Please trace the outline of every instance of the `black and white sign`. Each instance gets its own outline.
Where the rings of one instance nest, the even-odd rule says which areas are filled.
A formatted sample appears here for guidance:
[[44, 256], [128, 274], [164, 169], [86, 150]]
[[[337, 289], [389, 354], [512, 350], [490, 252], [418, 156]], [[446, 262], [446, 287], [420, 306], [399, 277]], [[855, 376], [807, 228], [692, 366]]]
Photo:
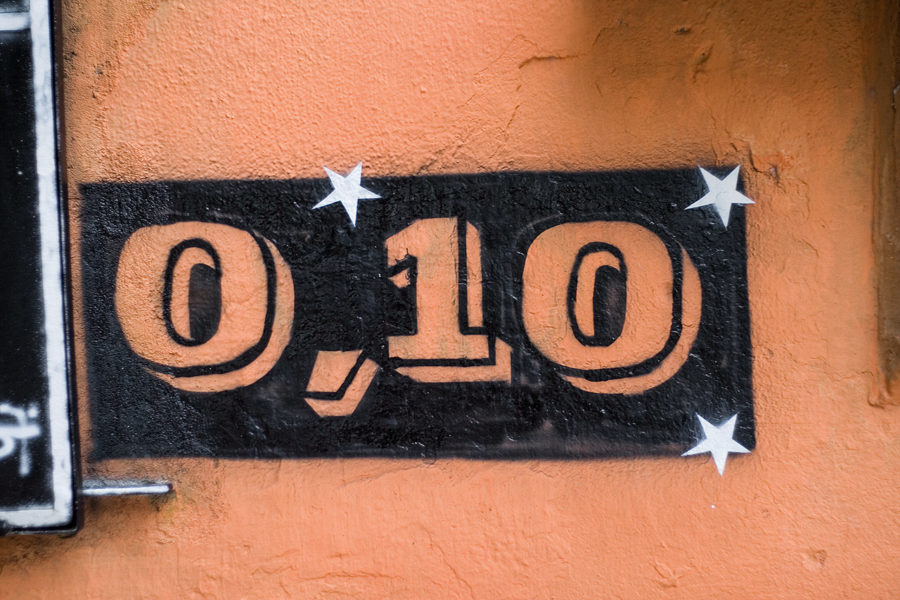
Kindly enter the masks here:
[[69, 389], [63, 273], [63, 259], [57, 157], [50, 8], [47, 2], [24, 2], [0, 2], [0, 200], [0, 278], [4, 282], [0, 296], [0, 352], [0, 532], [71, 531], [76, 527], [73, 427]]

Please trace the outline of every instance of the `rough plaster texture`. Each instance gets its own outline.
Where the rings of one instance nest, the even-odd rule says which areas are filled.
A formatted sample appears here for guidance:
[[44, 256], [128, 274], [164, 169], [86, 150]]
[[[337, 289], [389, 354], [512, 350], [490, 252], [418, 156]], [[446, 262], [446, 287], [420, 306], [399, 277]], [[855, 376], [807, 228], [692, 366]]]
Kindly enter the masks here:
[[879, 102], [877, 110], [876, 189], [877, 201], [875, 226], [876, 260], [879, 271], [879, 311], [882, 366], [885, 376], [885, 386], [884, 401], [897, 403], [900, 398], [900, 296], [897, 292], [900, 288], [900, 201], [897, 157], [900, 152], [900, 129], [897, 125], [896, 114], [897, 94], [900, 90], [900, 62], [897, 55], [900, 44], [900, 29], [896, 25], [896, 15], [893, 28], [881, 28], [879, 44], [883, 51], [878, 53], [878, 60], [875, 65], [878, 79], [875, 87], [881, 96], [890, 88], [891, 102]]
[[[73, 239], [78, 240], [78, 183], [105, 180], [319, 176], [322, 165], [345, 171], [361, 159], [371, 174], [529, 169], [603, 169], [741, 163], [755, 204], [747, 215], [758, 449], [732, 461], [721, 479], [710, 461], [681, 459], [516, 462], [347, 460], [235, 461], [189, 460], [119, 461], [85, 465], [87, 473], [168, 477], [178, 488], [173, 498], [89, 501], [84, 530], [73, 539], [0, 539], [0, 598], [32, 598], [518, 598], [893, 598], [900, 584], [900, 514], [896, 490], [900, 466], [900, 410], [885, 395], [879, 355], [874, 220], [885, 148], [880, 142], [894, 77], [879, 72], [881, 42], [892, 39], [895, 7], [886, 2], [630, 2], [561, 1], [539, 6], [529, 2], [140, 2], [68, 0], [63, 7], [67, 136]], [[87, 414], [82, 415], [85, 450], [90, 448]]]

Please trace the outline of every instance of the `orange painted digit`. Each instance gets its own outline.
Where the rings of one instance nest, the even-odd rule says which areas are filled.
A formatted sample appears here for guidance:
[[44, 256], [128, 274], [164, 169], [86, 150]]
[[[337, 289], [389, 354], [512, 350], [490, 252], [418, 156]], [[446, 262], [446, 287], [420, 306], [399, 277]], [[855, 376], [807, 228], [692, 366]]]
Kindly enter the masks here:
[[[248, 385], [258, 380], [272, 368], [289, 341], [293, 317], [294, 293], [290, 270], [274, 245], [260, 236], [228, 225], [202, 222], [183, 222], [139, 229], [125, 243], [118, 264], [114, 307], [124, 335], [134, 352], [147, 362], [147, 370], [178, 389], [196, 392], [218, 392]], [[192, 298], [192, 284], [202, 276], [210, 283], [208, 291], [214, 298], [202, 298], [208, 317], [205, 324], [193, 318], [198, 309], [196, 298]]]
[[[675, 374], [686, 360], [699, 328], [701, 305], [700, 279], [696, 269], [684, 249], [680, 249], [681, 278], [676, 278], [675, 265], [664, 242], [652, 231], [636, 223], [594, 221], [562, 224], [543, 231], [529, 247], [523, 272], [522, 315], [524, 328], [533, 345], [548, 359], [566, 369], [588, 373], [611, 369], [633, 367], [653, 361], [657, 363], [639, 374], [598, 381], [578, 375], [563, 374], [564, 378], [578, 388], [594, 393], [637, 394], [660, 384]], [[602, 270], [613, 270], [624, 283], [624, 294], [614, 295], [615, 302], [624, 302], [624, 318], [609, 329], [616, 333], [608, 340], [598, 339], [594, 301], [597, 279]], [[677, 285], [681, 294], [674, 294]]]
[[388, 238], [385, 242], [389, 268], [414, 259], [415, 263], [391, 278], [398, 287], [415, 286], [416, 308], [416, 334], [388, 337], [388, 349], [390, 357], [408, 361], [425, 360], [439, 361], [482, 360], [485, 364], [464, 366], [452, 365], [405, 366], [398, 368], [398, 372], [423, 382], [469, 381], [509, 381], [511, 351], [508, 345], [481, 332], [464, 333], [463, 328], [480, 329], [483, 325], [481, 247], [480, 234], [474, 226], [454, 218], [431, 218], [416, 221], [406, 228]]
[[[386, 240], [389, 269], [410, 258], [415, 258], [416, 333], [412, 335], [387, 337], [390, 357], [406, 359], [459, 359], [488, 357], [488, 340], [486, 335], [465, 335], [460, 330], [460, 272], [458, 222], [455, 218], [420, 219]], [[481, 325], [481, 267], [479, 258], [476, 269], [471, 269], [470, 261], [466, 259], [467, 307], [474, 310], [477, 324]], [[479, 235], [472, 225], [468, 224], [466, 250], [475, 245], [474, 254], [480, 255]], [[409, 276], [394, 283], [403, 288], [413, 282]], [[470, 239], [477, 243], [468, 244]]]

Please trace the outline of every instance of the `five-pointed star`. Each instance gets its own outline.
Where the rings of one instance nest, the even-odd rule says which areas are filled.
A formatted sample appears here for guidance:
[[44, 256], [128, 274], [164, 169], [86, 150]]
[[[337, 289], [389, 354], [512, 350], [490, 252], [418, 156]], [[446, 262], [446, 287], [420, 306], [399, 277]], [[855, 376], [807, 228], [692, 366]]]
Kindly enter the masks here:
[[697, 417], [704, 432], [704, 439], [691, 449], [682, 454], [683, 457], [707, 452], [711, 453], [719, 474], [723, 475], [728, 453], [747, 453], [751, 451], [732, 439], [737, 417], [737, 413], [719, 426], [713, 425], [698, 414]]
[[357, 214], [358, 200], [363, 199], [376, 199], [380, 196], [360, 186], [362, 166], [360, 161], [347, 176], [342, 176], [323, 166], [333, 186], [334, 190], [325, 198], [316, 204], [312, 209], [317, 209], [332, 204], [340, 202], [343, 206], [349, 217], [353, 226], [355, 227]]
[[752, 200], [736, 190], [740, 166], [736, 166], [724, 179], [719, 179], [704, 169], [699, 168], [709, 190], [707, 194], [685, 209], [693, 209], [713, 204], [726, 229], [729, 221], [732, 204], [755, 204]]

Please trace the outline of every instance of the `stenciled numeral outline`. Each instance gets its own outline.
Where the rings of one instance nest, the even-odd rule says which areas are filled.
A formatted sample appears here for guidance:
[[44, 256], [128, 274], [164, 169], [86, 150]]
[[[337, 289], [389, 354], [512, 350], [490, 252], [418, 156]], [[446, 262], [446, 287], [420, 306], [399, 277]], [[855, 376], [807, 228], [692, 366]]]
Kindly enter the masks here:
[[[592, 383], [647, 376], [658, 369], [682, 340], [682, 298], [686, 252], [664, 229], [637, 215], [583, 215], [578, 219], [555, 217], [541, 220], [529, 226], [518, 237], [519, 260], [515, 272], [519, 300], [517, 304], [522, 350], [539, 357], [559, 375], [581, 390], [591, 392]], [[525, 300], [531, 292], [525, 285], [527, 264], [538, 239], [545, 233], [559, 227], [584, 225], [615, 226], [624, 223], [633, 224], [650, 233], [664, 248], [671, 265], [672, 285], [672, 306], [668, 337], [660, 352], [634, 365], [599, 369], [581, 369], [558, 362], [541, 350], [530, 336], [524, 312]], [[461, 216], [418, 219], [384, 240], [385, 273], [392, 282], [405, 273], [405, 280], [396, 287], [408, 290], [412, 300], [415, 326], [411, 335], [385, 336], [386, 357], [375, 361], [379, 365], [423, 383], [473, 383], [481, 381], [513, 381], [512, 350], [493, 333], [483, 314], [475, 316], [476, 326], [472, 326], [471, 309], [483, 310], [485, 294], [480, 235], [477, 228]], [[405, 236], [419, 232], [425, 241], [443, 239], [450, 228], [456, 231], [456, 273], [442, 283], [456, 286], [456, 307], [438, 306], [436, 312], [455, 307], [458, 330], [448, 334], [456, 340], [443, 338], [440, 324], [431, 334], [440, 349], [465, 340], [463, 336], [483, 336], [489, 354], [485, 357], [406, 358], [391, 354], [391, 339], [413, 342], [416, 336], [423, 334], [420, 326], [423, 318], [434, 318], [420, 313], [423, 278], [419, 276], [421, 260], [447, 257], [439, 251], [427, 256], [414, 246], [415, 238], [403, 247]], [[252, 364], [268, 346], [272, 336], [278, 280], [273, 253], [278, 249], [256, 232], [226, 222], [179, 221], [171, 224], [145, 227], [133, 233], [129, 240], [154, 228], [157, 232], [176, 226], [203, 225], [224, 226], [250, 235], [258, 247], [266, 276], [266, 308], [263, 332], [257, 343], [233, 360], [211, 365], [180, 366], [166, 365], [150, 360], [131, 345], [147, 369], [178, 387], [175, 382], [185, 378], [199, 378], [230, 373]], [[615, 245], [588, 237], [580, 243], [567, 279], [565, 307], [568, 317], [567, 323], [578, 342], [585, 347], [612, 345], [622, 331], [605, 343], [589, 338], [582, 331], [575, 310], [582, 261], [593, 252], [607, 252], [619, 262], [617, 270], [624, 285], [628, 284], [628, 258]], [[217, 278], [221, 279], [222, 267], [214, 241], [192, 237], [174, 243], [170, 242], [162, 287], [163, 318], [166, 332], [175, 343], [187, 347], [202, 345], [179, 334], [172, 321], [171, 310], [174, 269], [188, 248], [201, 249], [211, 258]], [[336, 389], [316, 390], [312, 384], [304, 395], [308, 401], [341, 401], [370, 356], [360, 349], [352, 365], [344, 365], [346, 358], [319, 353], [325, 361], [338, 361], [347, 374]], [[260, 374], [247, 382], [234, 379], [232, 384], [219, 383], [206, 390], [199, 384], [193, 391], [223, 391], [252, 383], [267, 373], [281, 356], [277, 356]], [[596, 289], [590, 291], [590, 312], [596, 326]], [[126, 241], [120, 255], [120, 269], [132, 251]], [[438, 259], [433, 277], [448, 274], [439, 272], [446, 267]], [[685, 356], [662, 380], [672, 377], [684, 362]], [[282, 336], [291, 334], [292, 324], [282, 324]], [[504, 359], [498, 360], [497, 343], [504, 344]], [[285, 285], [294, 286], [289, 268]], [[367, 375], [370, 386], [375, 376], [373, 372]], [[116, 306], [121, 318], [129, 316]], [[472, 269], [478, 269], [477, 276], [471, 277]], [[480, 289], [473, 289], [471, 279]], [[605, 393], [601, 388], [593, 393]]]
[[[482, 252], [481, 231], [462, 215], [415, 219], [405, 227], [387, 237], [384, 243], [385, 251], [383, 267], [389, 279], [399, 289], [407, 289], [415, 317], [409, 335], [387, 335], [383, 364], [422, 383], [452, 382], [511, 381], [511, 349], [493, 333], [487, 319], [484, 308], [493, 292], [485, 285]], [[420, 321], [424, 318], [420, 309], [421, 284], [420, 261], [429, 258], [412, 252], [406, 247], [407, 254], [391, 263], [392, 245], [401, 244], [404, 237], [424, 228], [431, 235], [431, 239], [443, 239], [441, 228], [455, 228], [456, 258], [456, 275], [452, 285], [456, 286], [456, 330], [451, 335], [458, 335], [455, 341], [477, 343], [480, 335], [486, 344], [486, 356], [474, 357], [408, 358], [392, 353], [391, 342], [400, 338], [413, 344], [413, 338], [425, 334], [420, 329]], [[470, 379], [464, 379], [462, 369], [468, 369]]]
[[[516, 244], [518, 260], [513, 271], [515, 278], [514, 288], [519, 298], [523, 297], [524, 289], [523, 281], [528, 250], [540, 234], [556, 226], [571, 223], [589, 223], [594, 221], [635, 223], [651, 231], [661, 240], [669, 254], [673, 270], [672, 309], [670, 333], [663, 348], [653, 357], [638, 364], [626, 367], [617, 367], [587, 371], [568, 367], [548, 360], [525, 332], [522, 301], [518, 303], [516, 312], [525, 349], [532, 355], [551, 365], [559, 374], [579, 376], [591, 381], [608, 381], [646, 375], [658, 368], [675, 347], [682, 335], [682, 291], [684, 279], [683, 249], [672, 234], [663, 227], [642, 216], [622, 213], [589, 213], [575, 217], [570, 215], [549, 217], [533, 223], [519, 234]], [[566, 298], [566, 310], [573, 315], [575, 281], [577, 270], [573, 269]], [[620, 250], [598, 239], [597, 244], [618, 254], [623, 263], [623, 270], [627, 270], [628, 266]], [[580, 264], [576, 257], [575, 266]], [[577, 325], [577, 320], [573, 318], [572, 322]], [[580, 256], [584, 248], [578, 250]], [[574, 333], [578, 337], [577, 327]]]

